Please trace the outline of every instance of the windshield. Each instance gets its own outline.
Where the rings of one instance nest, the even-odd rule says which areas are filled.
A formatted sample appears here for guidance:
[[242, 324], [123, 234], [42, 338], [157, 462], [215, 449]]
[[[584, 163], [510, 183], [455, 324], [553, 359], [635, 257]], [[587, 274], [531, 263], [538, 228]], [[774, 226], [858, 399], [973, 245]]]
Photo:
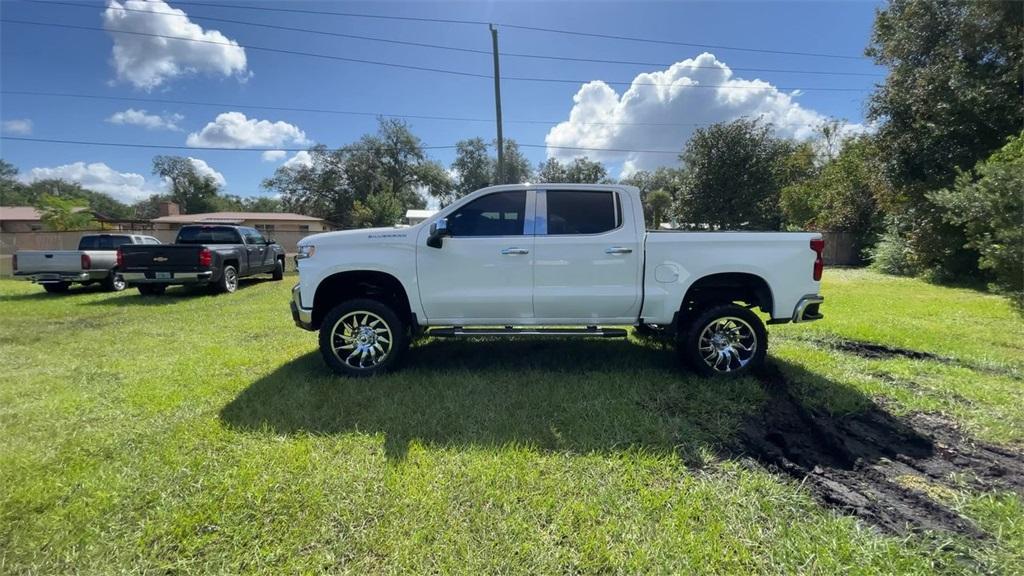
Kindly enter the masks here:
[[191, 226], [182, 228], [179, 232], [176, 241], [177, 244], [241, 244], [240, 236], [235, 228], [223, 226]]

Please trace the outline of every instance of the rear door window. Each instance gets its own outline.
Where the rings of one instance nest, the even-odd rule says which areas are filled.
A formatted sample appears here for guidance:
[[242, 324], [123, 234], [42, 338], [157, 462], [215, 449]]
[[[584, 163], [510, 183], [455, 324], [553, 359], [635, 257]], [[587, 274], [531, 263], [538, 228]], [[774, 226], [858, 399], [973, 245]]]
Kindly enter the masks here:
[[181, 244], [241, 244], [241, 238], [237, 230], [231, 227], [217, 226], [195, 226], [182, 228], [179, 232], [176, 243]]
[[131, 237], [119, 235], [102, 235], [100, 236], [91, 236], [83, 237], [80, 241], [79, 250], [115, 250], [120, 246], [124, 244], [132, 244]]
[[550, 190], [546, 192], [547, 212], [547, 235], [564, 235], [597, 234], [618, 228], [619, 222], [614, 192], [608, 191], [563, 190]]

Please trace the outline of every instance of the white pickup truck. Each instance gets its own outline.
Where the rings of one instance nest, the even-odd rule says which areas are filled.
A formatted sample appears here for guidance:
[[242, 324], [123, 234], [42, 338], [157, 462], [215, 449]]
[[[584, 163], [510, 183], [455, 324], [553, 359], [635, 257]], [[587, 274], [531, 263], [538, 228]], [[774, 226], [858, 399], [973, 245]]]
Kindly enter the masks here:
[[109, 291], [122, 291], [127, 286], [117, 267], [116, 260], [118, 247], [125, 244], [161, 244], [154, 236], [120, 233], [83, 235], [79, 240], [78, 250], [24, 250], [16, 252], [12, 261], [14, 275], [42, 285], [47, 292], [54, 293], [66, 292], [72, 283], [90, 284], [101, 283]]
[[293, 290], [291, 308], [295, 324], [308, 330], [319, 330], [319, 345], [325, 362], [338, 373], [354, 376], [372, 375], [395, 367], [414, 336], [499, 336], [503, 335], [626, 336], [625, 326], [673, 337], [683, 360], [703, 375], [744, 374], [764, 361], [768, 334], [754, 307], [770, 317], [768, 324], [820, 320], [823, 239], [817, 233], [703, 232], [646, 231], [640, 193], [635, 187], [614, 185], [526, 184], [491, 187], [474, 192], [413, 227], [339, 231], [308, 236], [300, 242], [297, 260], [300, 280]]

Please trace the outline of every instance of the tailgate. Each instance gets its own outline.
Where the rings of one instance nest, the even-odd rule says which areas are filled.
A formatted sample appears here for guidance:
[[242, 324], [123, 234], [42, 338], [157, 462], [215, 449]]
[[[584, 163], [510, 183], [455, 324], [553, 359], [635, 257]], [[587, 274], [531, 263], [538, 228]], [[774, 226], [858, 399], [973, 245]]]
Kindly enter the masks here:
[[197, 271], [202, 269], [199, 265], [199, 253], [204, 247], [200, 245], [170, 245], [124, 245], [120, 248], [124, 257], [122, 272], [158, 271]]
[[18, 261], [18, 272], [22, 274], [29, 274], [39, 272], [77, 272], [81, 270], [81, 251], [18, 251], [17, 255]]

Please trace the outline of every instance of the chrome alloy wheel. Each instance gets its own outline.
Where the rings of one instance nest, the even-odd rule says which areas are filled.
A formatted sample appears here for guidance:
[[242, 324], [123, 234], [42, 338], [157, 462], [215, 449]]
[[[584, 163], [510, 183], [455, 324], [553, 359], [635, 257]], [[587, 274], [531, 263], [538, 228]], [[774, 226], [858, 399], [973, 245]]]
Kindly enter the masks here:
[[393, 339], [390, 327], [381, 317], [371, 312], [358, 310], [345, 314], [333, 327], [331, 333], [332, 349], [335, 356], [342, 362], [352, 368], [359, 369], [373, 368], [384, 360], [391, 351]]
[[121, 274], [115, 274], [112, 280], [112, 287], [114, 291], [120, 291], [124, 290], [128, 286], [126, 282]]
[[224, 280], [225, 286], [227, 292], [233, 292], [237, 290], [238, 284], [238, 280], [237, 273], [234, 269], [229, 267], [225, 269], [224, 274], [225, 276]]
[[745, 321], [739, 318], [730, 316], [715, 319], [702, 329], [698, 342], [698, 348], [700, 356], [707, 365], [717, 372], [730, 372], [743, 368], [756, 356], [758, 343], [757, 337], [752, 327]]

